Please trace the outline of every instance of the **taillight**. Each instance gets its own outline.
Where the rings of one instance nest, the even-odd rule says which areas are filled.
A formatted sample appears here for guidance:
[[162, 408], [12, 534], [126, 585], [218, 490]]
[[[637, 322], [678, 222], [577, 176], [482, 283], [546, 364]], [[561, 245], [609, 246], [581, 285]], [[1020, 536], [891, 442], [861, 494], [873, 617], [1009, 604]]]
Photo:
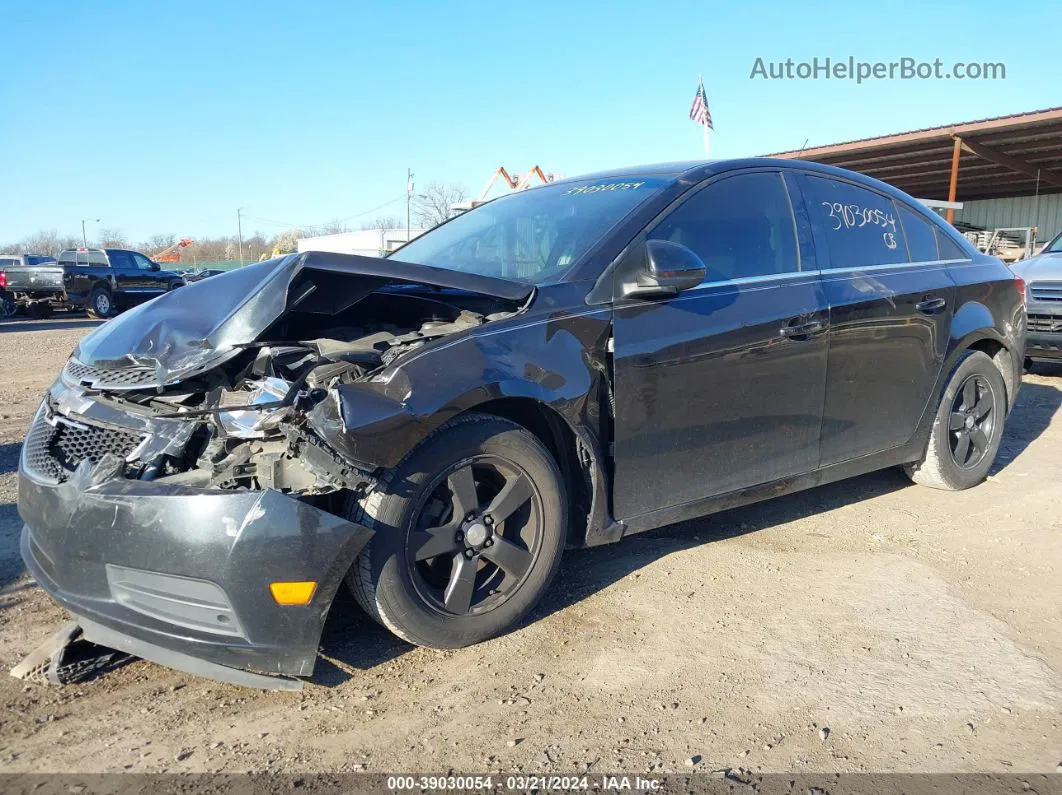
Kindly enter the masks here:
[[6, 272], [0, 270], [0, 289], [7, 289], [7, 281]]

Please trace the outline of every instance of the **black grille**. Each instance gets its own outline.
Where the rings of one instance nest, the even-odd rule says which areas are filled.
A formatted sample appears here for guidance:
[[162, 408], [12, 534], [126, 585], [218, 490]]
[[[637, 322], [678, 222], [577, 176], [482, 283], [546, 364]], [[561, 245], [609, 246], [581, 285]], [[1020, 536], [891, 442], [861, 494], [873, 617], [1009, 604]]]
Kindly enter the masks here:
[[125, 459], [132, 453], [144, 438], [133, 432], [95, 426], [78, 427], [60, 420], [53, 427], [42, 416], [38, 416], [27, 436], [24, 448], [25, 466], [36, 475], [58, 482], [65, 481], [84, 459], [96, 464], [107, 454], [111, 453]]
[[1027, 330], [1045, 333], [1062, 333], [1062, 316], [1056, 316], [1036, 314], [1028, 314]]
[[43, 416], [39, 414], [32, 425], [25, 440], [23, 450], [23, 459], [26, 469], [39, 477], [54, 481], [60, 480], [64, 474], [62, 468], [52, 455], [49, 449], [57, 429], [46, 422]]
[[1057, 302], [1062, 303], [1062, 282], [1031, 282], [1029, 289], [1031, 299], [1036, 301], [1053, 302]]
[[86, 384], [95, 388], [129, 389], [157, 385], [157, 380], [153, 368], [137, 367], [130, 367], [110, 369], [100, 368], [84, 364], [74, 359], [70, 359], [64, 369], [64, 375], [70, 380], [79, 384]]

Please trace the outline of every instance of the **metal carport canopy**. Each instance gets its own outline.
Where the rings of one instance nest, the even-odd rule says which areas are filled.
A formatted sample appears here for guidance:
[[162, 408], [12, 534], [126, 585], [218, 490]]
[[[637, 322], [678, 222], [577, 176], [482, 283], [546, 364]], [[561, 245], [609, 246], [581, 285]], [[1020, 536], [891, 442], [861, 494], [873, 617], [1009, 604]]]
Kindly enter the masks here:
[[1062, 192], [1062, 106], [1024, 113], [936, 127], [775, 154], [774, 157], [811, 160], [857, 171], [891, 184], [918, 198], [959, 201]]

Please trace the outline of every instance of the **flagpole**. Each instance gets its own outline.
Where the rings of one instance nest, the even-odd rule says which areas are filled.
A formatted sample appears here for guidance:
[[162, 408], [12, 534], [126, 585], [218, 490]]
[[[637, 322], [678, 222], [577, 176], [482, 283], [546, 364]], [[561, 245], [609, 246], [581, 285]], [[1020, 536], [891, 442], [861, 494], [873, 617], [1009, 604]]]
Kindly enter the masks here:
[[704, 123], [703, 128], [703, 139], [704, 149], [706, 156], [710, 150], [709, 129], [708, 125]]

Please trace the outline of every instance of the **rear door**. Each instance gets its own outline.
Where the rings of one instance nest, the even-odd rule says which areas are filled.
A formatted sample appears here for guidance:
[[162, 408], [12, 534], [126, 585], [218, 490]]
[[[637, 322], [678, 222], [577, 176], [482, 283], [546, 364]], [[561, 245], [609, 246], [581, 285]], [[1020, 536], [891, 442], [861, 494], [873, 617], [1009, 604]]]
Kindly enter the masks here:
[[944, 360], [956, 292], [946, 264], [941, 261], [933, 229], [917, 210], [858, 183], [806, 172], [799, 179], [814, 228], [822, 269], [822, 284], [830, 309], [830, 341], [820, 453], [822, 466], [899, 447], [912, 438]]
[[808, 225], [802, 207], [795, 218], [785, 181], [776, 170], [727, 174], [710, 181], [647, 230], [647, 237], [673, 241], [693, 249], [705, 263], [708, 273], [702, 285], [669, 298], [641, 299], [617, 298], [614, 305], [615, 437], [614, 507], [617, 518], [627, 518], [816, 469], [818, 461], [818, 440], [826, 375], [827, 307], [810, 247], [803, 258], [797, 242], [798, 219]]

